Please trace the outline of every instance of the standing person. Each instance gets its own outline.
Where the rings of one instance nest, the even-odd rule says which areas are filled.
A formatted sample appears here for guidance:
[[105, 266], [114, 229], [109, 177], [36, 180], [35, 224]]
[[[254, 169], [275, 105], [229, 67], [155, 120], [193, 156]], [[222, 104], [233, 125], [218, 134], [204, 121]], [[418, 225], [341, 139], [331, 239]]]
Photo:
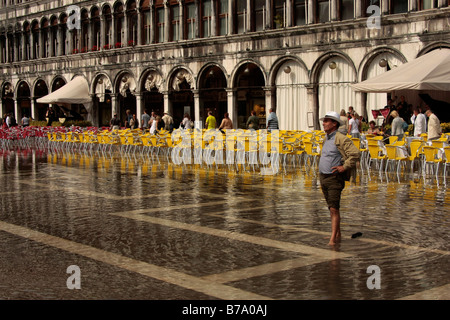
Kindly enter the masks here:
[[233, 125], [232, 121], [229, 117], [229, 113], [225, 113], [222, 121], [220, 127], [219, 125], [219, 130], [224, 129], [233, 129]]
[[398, 112], [394, 110], [394, 111], [391, 112], [391, 115], [393, 119], [391, 126], [391, 136], [396, 136], [398, 137], [398, 141], [402, 140], [404, 135], [403, 125], [404, 121], [399, 115]]
[[258, 130], [259, 128], [259, 118], [256, 114], [256, 111], [252, 110], [254, 111], [251, 111], [251, 115], [248, 119], [246, 123], [247, 128], [250, 129]]
[[51, 105], [48, 109], [46, 115], [48, 121], [47, 122], [47, 126], [51, 126], [53, 121], [55, 121], [56, 117], [56, 114]]
[[193, 128], [191, 118], [190, 120], [190, 115], [187, 113], [185, 113], [184, 117], [180, 125], [182, 128], [187, 129], [191, 129]]
[[[340, 118], [343, 122], [343, 125], [340, 126], [338, 130], [339, 130], [339, 132], [345, 135], [348, 133], [348, 128], [349, 120], [345, 111], [345, 109], [342, 109], [340, 112]], [[350, 108], [354, 109], [351, 107], [350, 107]]]
[[131, 128], [131, 120], [133, 119], [133, 115], [131, 114], [131, 110], [127, 109], [129, 110], [126, 110], [126, 114], [125, 125], [126, 128]]
[[409, 122], [411, 114], [410, 113], [409, 106], [405, 99], [405, 96], [401, 95], [403, 96], [400, 96], [400, 101], [397, 105], [397, 111], [399, 115], [405, 122]]
[[358, 114], [355, 112], [351, 115], [352, 119], [350, 119], [348, 127], [348, 134], [352, 136], [352, 138], [360, 138], [360, 122]]
[[117, 115], [117, 113], [114, 113], [113, 117], [110, 122], [111, 130], [119, 130], [120, 128], [120, 120]]
[[24, 115], [21, 120], [21, 125], [24, 127], [26, 127], [30, 125], [30, 118], [26, 115], [28, 114], [24, 114]]
[[268, 130], [272, 130], [279, 129], [279, 125], [277, 116], [273, 108], [270, 108], [269, 111], [269, 115], [266, 122], [266, 126]]
[[329, 112], [319, 121], [323, 121], [323, 127], [326, 134], [326, 138], [323, 145], [321, 156], [319, 162], [319, 173], [321, 188], [328, 206], [330, 213], [332, 230], [329, 245], [334, 245], [341, 239], [340, 222], [340, 205], [341, 193], [345, 186], [345, 181], [350, 180], [349, 175], [356, 168], [356, 164], [360, 158], [360, 152], [350, 139], [338, 131], [339, 126], [343, 124], [342, 120], [337, 112]]
[[145, 109], [144, 112], [141, 117], [141, 128], [144, 132], [148, 129], [150, 118], [150, 116], [148, 114], [148, 110]]
[[414, 130], [413, 135], [416, 137], [420, 137], [422, 133], [426, 133], [426, 118], [424, 114], [421, 111], [419, 107], [415, 107], [413, 110], [413, 115], [411, 118], [411, 122], [414, 126]]
[[215, 129], [216, 127], [216, 118], [213, 116], [212, 111], [209, 111], [208, 114], [208, 116], [206, 120], [206, 129]]
[[173, 122], [173, 117], [166, 112], [164, 112], [162, 119], [164, 122], [164, 129], [167, 131], [171, 131], [173, 130], [173, 126], [174, 120]]
[[430, 108], [426, 111], [426, 115], [428, 118], [428, 140], [433, 140], [438, 139], [440, 138], [442, 133], [439, 119], [438, 118], [433, 112]]
[[136, 119], [136, 114], [134, 114], [133, 113], [132, 118], [130, 121], [130, 127], [133, 131], [133, 129], [138, 129], [139, 127], [139, 122], [137, 118]]
[[151, 119], [149, 125], [150, 123], [150, 134], [156, 134], [158, 129], [158, 123], [161, 118], [158, 116], [156, 116], [155, 119]]

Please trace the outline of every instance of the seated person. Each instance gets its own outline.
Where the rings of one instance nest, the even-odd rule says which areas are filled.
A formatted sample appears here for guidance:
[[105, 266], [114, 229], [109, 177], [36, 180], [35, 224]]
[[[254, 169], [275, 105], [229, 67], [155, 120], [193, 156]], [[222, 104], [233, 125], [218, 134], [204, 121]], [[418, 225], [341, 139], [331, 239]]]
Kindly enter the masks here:
[[372, 134], [377, 136], [380, 135], [380, 131], [376, 126], [375, 120], [374, 122], [373, 120], [369, 122], [369, 128], [367, 132], [368, 134]]

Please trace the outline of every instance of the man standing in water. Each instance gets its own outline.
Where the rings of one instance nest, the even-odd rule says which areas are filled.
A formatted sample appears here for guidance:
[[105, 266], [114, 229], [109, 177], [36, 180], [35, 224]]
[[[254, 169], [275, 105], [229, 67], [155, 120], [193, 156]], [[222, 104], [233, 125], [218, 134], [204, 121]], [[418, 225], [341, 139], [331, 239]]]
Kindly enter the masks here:
[[323, 121], [323, 127], [326, 134], [319, 163], [319, 172], [321, 187], [330, 212], [332, 229], [329, 245], [335, 245], [341, 239], [340, 224], [340, 205], [341, 193], [345, 186], [345, 181], [350, 181], [350, 173], [356, 168], [356, 164], [360, 157], [360, 152], [350, 139], [338, 131], [338, 127], [344, 123], [337, 112], [329, 112], [319, 121]]

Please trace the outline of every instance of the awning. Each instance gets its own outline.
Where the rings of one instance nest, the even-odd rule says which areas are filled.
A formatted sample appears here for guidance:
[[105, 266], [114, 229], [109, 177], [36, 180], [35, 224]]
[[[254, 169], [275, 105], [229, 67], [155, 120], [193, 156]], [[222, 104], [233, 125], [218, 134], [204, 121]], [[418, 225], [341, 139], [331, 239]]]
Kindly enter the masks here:
[[45, 96], [38, 99], [37, 100], [38, 103], [49, 104], [81, 104], [88, 105], [92, 103], [92, 99], [89, 93], [89, 87], [86, 79], [82, 76], [78, 76], [57, 90]]
[[450, 49], [436, 49], [418, 58], [377, 76], [357, 84], [352, 85], [355, 91], [372, 92], [388, 92], [400, 90], [427, 90], [450, 91]]

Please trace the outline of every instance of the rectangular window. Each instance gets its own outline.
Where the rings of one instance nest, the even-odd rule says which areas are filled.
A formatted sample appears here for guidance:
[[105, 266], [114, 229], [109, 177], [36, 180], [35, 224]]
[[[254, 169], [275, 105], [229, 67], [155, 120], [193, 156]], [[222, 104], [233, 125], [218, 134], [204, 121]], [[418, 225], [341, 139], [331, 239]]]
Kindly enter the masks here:
[[223, 1], [219, 1], [219, 35], [224, 35], [228, 34], [228, 0], [221, 0]]
[[354, 0], [341, 0], [340, 7], [340, 16], [341, 20], [346, 20], [353, 19], [354, 17]]
[[436, 8], [437, 6], [436, 0], [420, 0], [419, 9], [420, 10], [424, 10]]
[[265, 28], [265, 19], [266, 9], [265, 4], [266, 6], [266, 1], [264, 0], [254, 0], [254, 4], [252, 12], [253, 12], [254, 16], [254, 22], [252, 25], [252, 30], [257, 31], [263, 31]]
[[210, 37], [212, 33], [211, 31], [212, 23], [211, 19], [212, 17], [212, 13], [211, 0], [206, 0], [202, 1], [202, 36], [205, 37]]
[[144, 40], [144, 44], [150, 44], [150, 40], [151, 24], [151, 19], [150, 12], [151, 11], [147, 10], [143, 12], [143, 20], [144, 30], [143, 34]]
[[236, 8], [237, 28], [237, 33], [243, 33], [246, 31], [247, 19], [247, 1], [245, 0], [237, 0], [236, 2], [237, 8]]
[[391, 13], [394, 14], [400, 13], [404, 13], [408, 12], [408, 0], [394, 0], [396, 1], [391, 1]]
[[186, 31], [187, 29], [187, 39], [194, 39], [195, 37], [195, 25], [196, 21], [195, 20], [196, 12], [196, 8], [195, 3], [190, 3], [186, 5], [187, 11], [187, 17], [186, 22], [187, 26]]
[[286, 6], [285, 1], [281, 0], [275, 0], [274, 3], [274, 11], [273, 9], [274, 15], [274, 23], [273, 27], [277, 29], [278, 28], [282, 28], [286, 26]]
[[157, 40], [160, 44], [161, 43], [165, 41], [164, 36], [164, 27], [165, 23], [164, 18], [164, 8], [158, 8], [156, 9], [157, 25], [156, 23], [157, 29]]
[[179, 5], [176, 5], [171, 7], [171, 11], [172, 23], [171, 22], [172, 31], [171, 29], [172, 35], [172, 41], [177, 41], [181, 40], [180, 33], [180, 10]]
[[330, 8], [329, 4], [329, 0], [318, 0], [317, 3], [317, 7], [316, 14], [317, 14], [316, 18], [316, 22], [321, 23], [330, 21], [330, 16], [329, 12]]
[[296, 26], [305, 25], [306, 23], [306, 5], [305, 0], [295, 0], [294, 5], [294, 19], [293, 19], [295, 27]]

